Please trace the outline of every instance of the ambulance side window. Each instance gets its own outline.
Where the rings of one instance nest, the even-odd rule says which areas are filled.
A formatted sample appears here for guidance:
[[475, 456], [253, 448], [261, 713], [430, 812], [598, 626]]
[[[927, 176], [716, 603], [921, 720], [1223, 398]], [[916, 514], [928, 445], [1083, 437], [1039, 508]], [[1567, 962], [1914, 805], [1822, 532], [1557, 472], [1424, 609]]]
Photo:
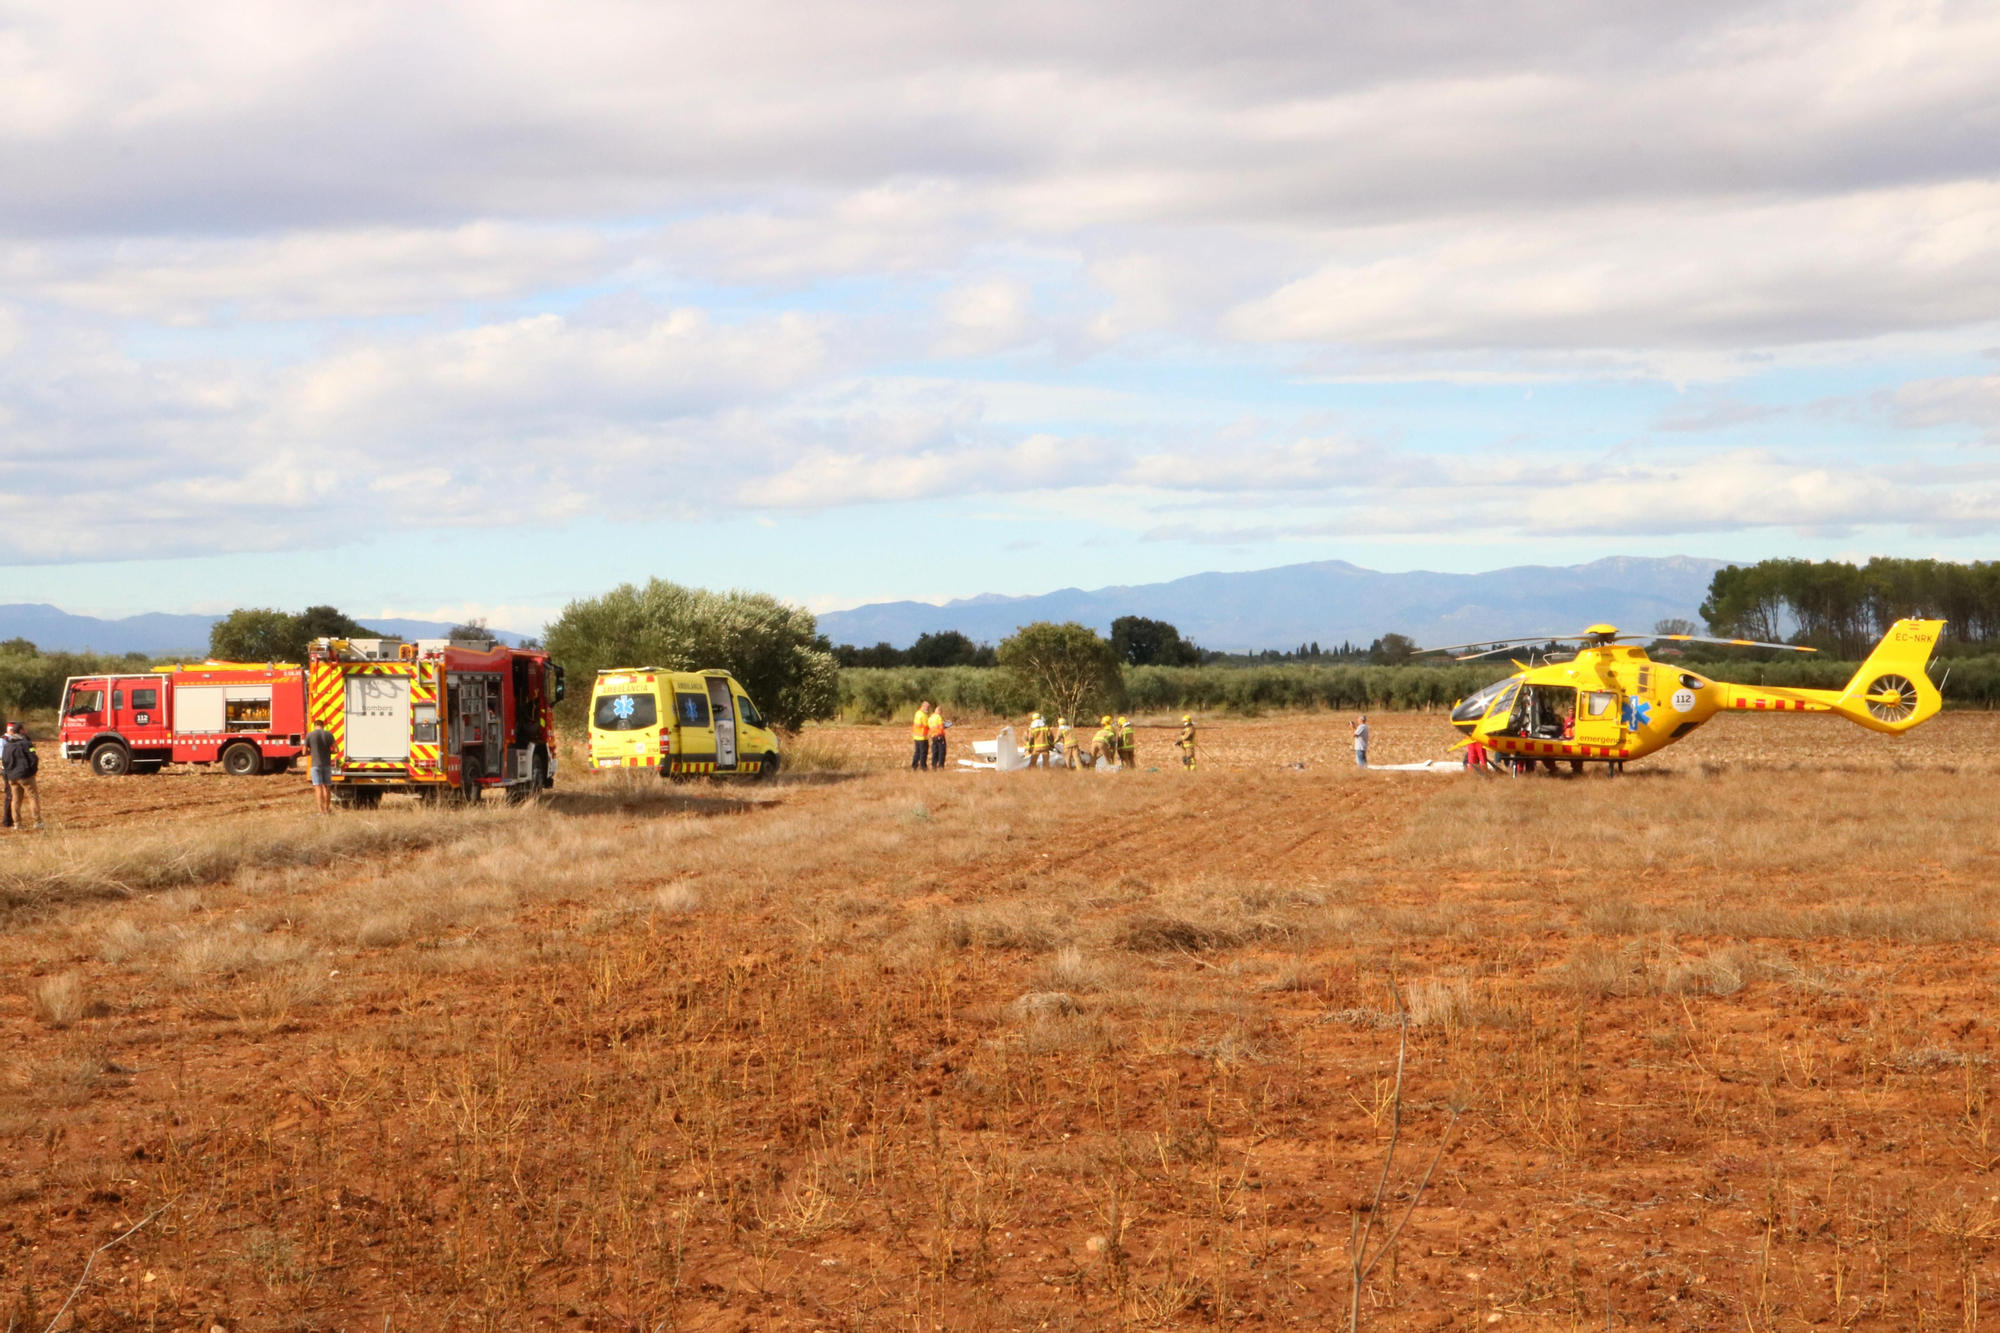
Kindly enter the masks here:
[[703, 727], [711, 725], [707, 698], [703, 695], [688, 693], [677, 693], [675, 697], [677, 717], [681, 725]]
[[748, 696], [740, 694], [736, 696], [739, 713], [743, 721], [754, 727], [765, 728], [766, 724]]

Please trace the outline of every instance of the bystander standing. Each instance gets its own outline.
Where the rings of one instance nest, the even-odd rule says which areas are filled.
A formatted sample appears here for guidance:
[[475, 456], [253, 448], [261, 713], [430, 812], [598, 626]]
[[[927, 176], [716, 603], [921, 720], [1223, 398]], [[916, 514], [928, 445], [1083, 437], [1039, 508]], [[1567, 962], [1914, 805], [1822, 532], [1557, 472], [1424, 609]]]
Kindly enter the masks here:
[[306, 733], [303, 740], [309, 759], [309, 779], [313, 790], [318, 813], [325, 815], [332, 813], [332, 799], [331, 778], [333, 753], [336, 743], [335, 735], [323, 726]]
[[[31, 740], [18, 722], [8, 722], [0, 742], [0, 782], [4, 782], [7, 802], [17, 828], [41, 829], [44, 825], [37, 783], [38, 759]], [[29, 812], [31, 806], [33, 811], [31, 824]]]

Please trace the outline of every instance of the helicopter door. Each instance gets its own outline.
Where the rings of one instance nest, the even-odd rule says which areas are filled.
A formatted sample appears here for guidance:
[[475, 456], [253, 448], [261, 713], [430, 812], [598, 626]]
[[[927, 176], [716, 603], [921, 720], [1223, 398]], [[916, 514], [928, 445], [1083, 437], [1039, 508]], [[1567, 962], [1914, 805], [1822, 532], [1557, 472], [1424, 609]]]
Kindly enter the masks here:
[[1574, 733], [1575, 741], [1584, 745], [1617, 748], [1623, 740], [1623, 716], [1622, 697], [1618, 692], [1607, 690], [1585, 690], [1580, 692], [1578, 713]]

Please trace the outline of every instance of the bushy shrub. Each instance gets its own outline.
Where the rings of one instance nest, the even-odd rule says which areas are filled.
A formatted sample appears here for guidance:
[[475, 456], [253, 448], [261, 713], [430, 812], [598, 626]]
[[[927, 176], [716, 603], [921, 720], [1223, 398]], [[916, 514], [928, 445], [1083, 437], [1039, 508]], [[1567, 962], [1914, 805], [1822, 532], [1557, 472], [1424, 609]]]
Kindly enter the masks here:
[[796, 731], [806, 721], [834, 716], [840, 704], [839, 671], [810, 613], [765, 594], [736, 591], [720, 593], [686, 587], [655, 578], [642, 587], [625, 584], [600, 597], [572, 602], [546, 632], [547, 651], [569, 672], [569, 710], [587, 701], [596, 672], [609, 668], [653, 666], [666, 670], [726, 669], [740, 682], [763, 713], [779, 726]]

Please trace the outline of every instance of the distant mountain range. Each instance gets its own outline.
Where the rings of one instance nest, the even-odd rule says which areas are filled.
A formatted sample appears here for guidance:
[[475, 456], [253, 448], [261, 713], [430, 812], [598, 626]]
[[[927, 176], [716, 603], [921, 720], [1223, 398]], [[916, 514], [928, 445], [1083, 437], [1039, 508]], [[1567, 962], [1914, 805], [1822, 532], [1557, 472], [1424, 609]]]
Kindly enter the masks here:
[[[26, 638], [45, 651], [91, 651], [110, 654], [130, 653], [206, 655], [210, 628], [221, 616], [150, 613], [118, 619], [106, 619], [68, 614], [48, 604], [0, 604], [0, 640]], [[403, 619], [361, 619], [362, 624], [387, 636], [409, 639], [445, 636], [453, 623]], [[523, 636], [514, 632], [493, 630], [494, 637], [505, 644], [518, 644]]]
[[1081, 622], [1105, 633], [1119, 616], [1137, 615], [1170, 622], [1203, 648], [1237, 652], [1292, 648], [1315, 641], [1324, 647], [1345, 641], [1364, 645], [1387, 632], [1399, 632], [1429, 646], [1535, 633], [1574, 633], [1604, 620], [1630, 630], [1650, 630], [1661, 618], [1693, 618], [1721, 561], [1678, 556], [1667, 558], [1613, 557], [1569, 567], [1521, 566], [1477, 574], [1382, 573], [1339, 561], [1311, 562], [1252, 572], [1199, 574], [1163, 583], [1009, 597], [990, 594], [936, 605], [908, 601], [873, 604], [818, 616], [820, 629], [836, 643], [906, 647], [922, 633], [957, 629], [978, 641], [997, 643], [1023, 624], [1044, 620]]

